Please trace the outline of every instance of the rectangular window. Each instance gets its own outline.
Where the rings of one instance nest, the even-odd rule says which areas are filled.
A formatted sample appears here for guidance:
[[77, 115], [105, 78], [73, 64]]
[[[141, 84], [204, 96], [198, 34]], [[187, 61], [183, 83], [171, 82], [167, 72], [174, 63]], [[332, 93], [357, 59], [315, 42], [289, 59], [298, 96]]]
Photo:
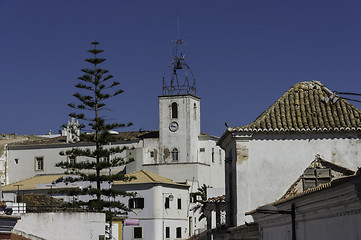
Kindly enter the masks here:
[[128, 207], [131, 209], [143, 209], [144, 207], [144, 198], [133, 198], [129, 199], [128, 203]]
[[219, 151], [219, 163], [222, 164], [222, 152], [220, 148]]
[[165, 236], [166, 238], [170, 238], [170, 227], [166, 227]]
[[14, 159], [16, 164], [18, 164], [19, 160], [20, 159]]
[[170, 207], [170, 199], [171, 198], [167, 197], [165, 199], [165, 209], [169, 209]]
[[182, 237], [181, 234], [182, 236], [181, 231], [181, 227], [177, 227], [176, 230], [176, 238], [181, 238]]
[[44, 169], [44, 158], [42, 157], [36, 157], [35, 160], [35, 170], [38, 171], [43, 171]]
[[214, 148], [212, 148], [212, 156], [211, 154], [212, 163], [214, 163]]
[[178, 198], [177, 201], [177, 209], [182, 209], [181, 206], [182, 205], [181, 202], [181, 198]]
[[154, 151], [151, 151], [150, 153], [150, 157], [153, 158], [154, 158]]
[[76, 160], [76, 157], [74, 156], [70, 156], [69, 155], [68, 160], [70, 164], [75, 164]]
[[200, 148], [200, 152], [205, 152], [205, 148]]
[[134, 227], [133, 232], [134, 239], [141, 239], [142, 237], [142, 227]]
[[101, 157], [100, 160], [102, 162], [109, 162], [109, 157]]

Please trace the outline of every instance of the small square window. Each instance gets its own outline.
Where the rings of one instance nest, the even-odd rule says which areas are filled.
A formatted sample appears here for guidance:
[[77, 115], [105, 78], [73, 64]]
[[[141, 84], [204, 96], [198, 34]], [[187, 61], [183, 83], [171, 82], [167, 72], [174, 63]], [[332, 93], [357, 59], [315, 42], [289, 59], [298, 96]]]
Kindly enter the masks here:
[[133, 232], [134, 239], [141, 239], [142, 237], [142, 227], [134, 227]]
[[20, 159], [13, 159], [15, 160], [15, 164], [18, 164], [19, 160]]
[[176, 238], [181, 238], [182, 236], [181, 231], [181, 227], [177, 227], [176, 230]]
[[205, 148], [200, 148], [200, 152], [205, 152]]

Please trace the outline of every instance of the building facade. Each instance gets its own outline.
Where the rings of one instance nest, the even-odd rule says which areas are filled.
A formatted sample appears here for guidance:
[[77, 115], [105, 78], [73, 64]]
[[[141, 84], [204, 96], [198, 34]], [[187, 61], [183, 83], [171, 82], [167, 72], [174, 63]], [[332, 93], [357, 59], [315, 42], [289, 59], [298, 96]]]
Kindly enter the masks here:
[[226, 152], [226, 191], [227, 223], [229, 227], [240, 225], [253, 220], [250, 216], [245, 216], [245, 213], [257, 207], [278, 200], [287, 190], [290, 182], [295, 182], [298, 178], [309, 165], [311, 160], [317, 155], [333, 163], [355, 171], [361, 162], [361, 111], [348, 102], [334, 94], [318, 81], [298, 83], [291, 88], [268, 109], [263, 113], [251, 124], [241, 127], [229, 127], [218, 143]]

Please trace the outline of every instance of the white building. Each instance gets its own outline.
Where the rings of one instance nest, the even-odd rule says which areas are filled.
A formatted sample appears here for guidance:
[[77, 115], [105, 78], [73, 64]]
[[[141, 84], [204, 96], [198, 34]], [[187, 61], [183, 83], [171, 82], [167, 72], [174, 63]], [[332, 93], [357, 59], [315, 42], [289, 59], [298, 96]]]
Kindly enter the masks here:
[[[127, 220], [124, 222], [115, 222], [112, 231], [112, 236], [116, 239], [142, 239], [146, 240], [165, 239], [186, 239], [194, 232], [193, 225], [189, 223], [189, 218], [192, 218], [189, 211], [191, 204], [189, 198], [189, 186], [184, 184], [180, 184], [156, 174], [142, 170], [131, 174], [127, 174], [127, 176], [137, 178], [127, 182], [121, 181], [115, 181], [111, 187], [116, 190], [123, 190], [129, 192], [136, 192], [136, 197], [117, 197], [116, 200], [124, 204], [132, 210], [127, 216], [119, 216]], [[77, 182], [66, 185], [62, 182], [56, 183], [55, 181], [64, 176], [60, 175], [40, 175], [15, 183], [4, 186], [2, 193], [2, 200], [8, 204], [15, 202], [18, 195], [33, 193], [40, 193], [50, 195], [55, 198], [69, 202], [73, 201], [74, 198], [59, 190], [74, 188], [88, 187], [89, 182]], [[86, 201], [90, 200], [88, 196], [81, 196], [76, 196], [76, 200]], [[47, 211], [56, 210], [56, 207], [44, 206]], [[32, 233], [29, 228], [25, 229], [23, 227], [18, 230], [26, 230], [27, 233]], [[48, 218], [59, 217], [52, 215], [45, 215]], [[43, 234], [50, 234], [43, 230]]]
[[295, 182], [308, 166], [315, 155], [319, 154], [321, 158], [354, 171], [361, 166], [361, 111], [348, 102], [334, 94], [318, 81], [302, 82], [296, 84], [274, 103], [251, 124], [241, 127], [229, 127], [217, 143], [226, 151], [226, 192], [227, 224], [230, 228], [253, 220], [250, 216], [245, 217], [245, 213], [257, 207], [277, 200], [286, 192], [290, 183]]
[[292, 224], [291, 214], [266, 214], [254, 211], [251, 212], [260, 232], [260, 239], [264, 240], [277, 239], [292, 239], [293, 230], [297, 240], [316, 239], [359, 239], [361, 234], [361, 228], [359, 227], [361, 223], [361, 200], [360, 195], [361, 179], [361, 175], [355, 175], [337, 179], [329, 183], [323, 184], [315, 188], [311, 188], [303, 192], [279, 200], [271, 204], [277, 212], [279, 210], [289, 211], [293, 208], [295, 217], [293, 229]]
[[134, 198], [118, 199], [120, 201], [126, 200], [127, 206], [133, 210], [128, 215], [123, 228], [123, 239], [135, 239], [137, 238], [146, 240], [165, 239], [184, 239], [188, 238], [193, 229], [188, 223], [190, 202], [189, 201], [189, 186], [176, 183], [171, 180], [143, 170], [129, 175], [137, 177], [129, 182], [114, 182], [113, 189], [120, 190], [124, 190], [130, 192], [136, 192], [137, 194]]

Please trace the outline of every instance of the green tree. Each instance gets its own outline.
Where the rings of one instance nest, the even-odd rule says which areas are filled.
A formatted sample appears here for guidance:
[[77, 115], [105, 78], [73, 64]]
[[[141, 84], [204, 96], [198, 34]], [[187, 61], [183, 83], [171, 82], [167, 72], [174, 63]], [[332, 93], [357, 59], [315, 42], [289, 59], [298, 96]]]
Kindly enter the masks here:
[[206, 217], [204, 214], [205, 208], [205, 202], [208, 200], [207, 195], [207, 188], [209, 188], [210, 187], [205, 184], [204, 184], [196, 190], [199, 190], [193, 194], [196, 200], [195, 201], [197, 204], [195, 208], [193, 210], [195, 213], [198, 209], [201, 214], [199, 218], [199, 221]]
[[73, 148], [60, 154], [76, 160], [74, 161], [63, 161], [56, 164], [56, 166], [65, 169], [65, 173], [71, 175], [60, 180], [64, 182], [89, 182], [89, 186], [82, 189], [75, 189], [67, 192], [69, 196], [79, 196], [81, 195], [92, 196], [90, 201], [75, 201], [71, 203], [71, 207], [79, 207], [90, 211], [103, 212], [107, 213], [107, 218], [111, 220], [114, 215], [125, 214], [130, 210], [123, 203], [114, 200], [118, 196], [129, 196], [133, 195], [124, 191], [118, 191], [114, 190], [109, 187], [112, 182], [116, 180], [131, 180], [121, 174], [112, 174], [108, 170], [106, 174], [102, 174], [108, 169], [124, 165], [132, 161], [132, 159], [120, 158], [119, 154], [123, 152], [126, 148], [114, 147], [108, 147], [110, 142], [114, 142], [114, 136], [110, 134], [112, 130], [123, 127], [130, 126], [132, 123], [109, 123], [102, 114], [107, 109], [106, 104], [109, 100], [123, 92], [119, 87], [119, 82], [113, 80], [113, 76], [106, 70], [98, 66], [106, 60], [97, 56], [104, 51], [97, 48], [98, 42], [92, 42], [93, 49], [87, 51], [93, 55], [92, 57], [84, 60], [92, 65], [92, 68], [87, 68], [80, 70], [85, 74], [78, 78], [80, 82], [74, 86], [80, 91], [73, 94], [78, 103], [71, 103], [67, 105], [76, 111], [68, 115], [80, 121], [79, 128], [82, 129], [79, 140], [94, 143], [94, 148]]

